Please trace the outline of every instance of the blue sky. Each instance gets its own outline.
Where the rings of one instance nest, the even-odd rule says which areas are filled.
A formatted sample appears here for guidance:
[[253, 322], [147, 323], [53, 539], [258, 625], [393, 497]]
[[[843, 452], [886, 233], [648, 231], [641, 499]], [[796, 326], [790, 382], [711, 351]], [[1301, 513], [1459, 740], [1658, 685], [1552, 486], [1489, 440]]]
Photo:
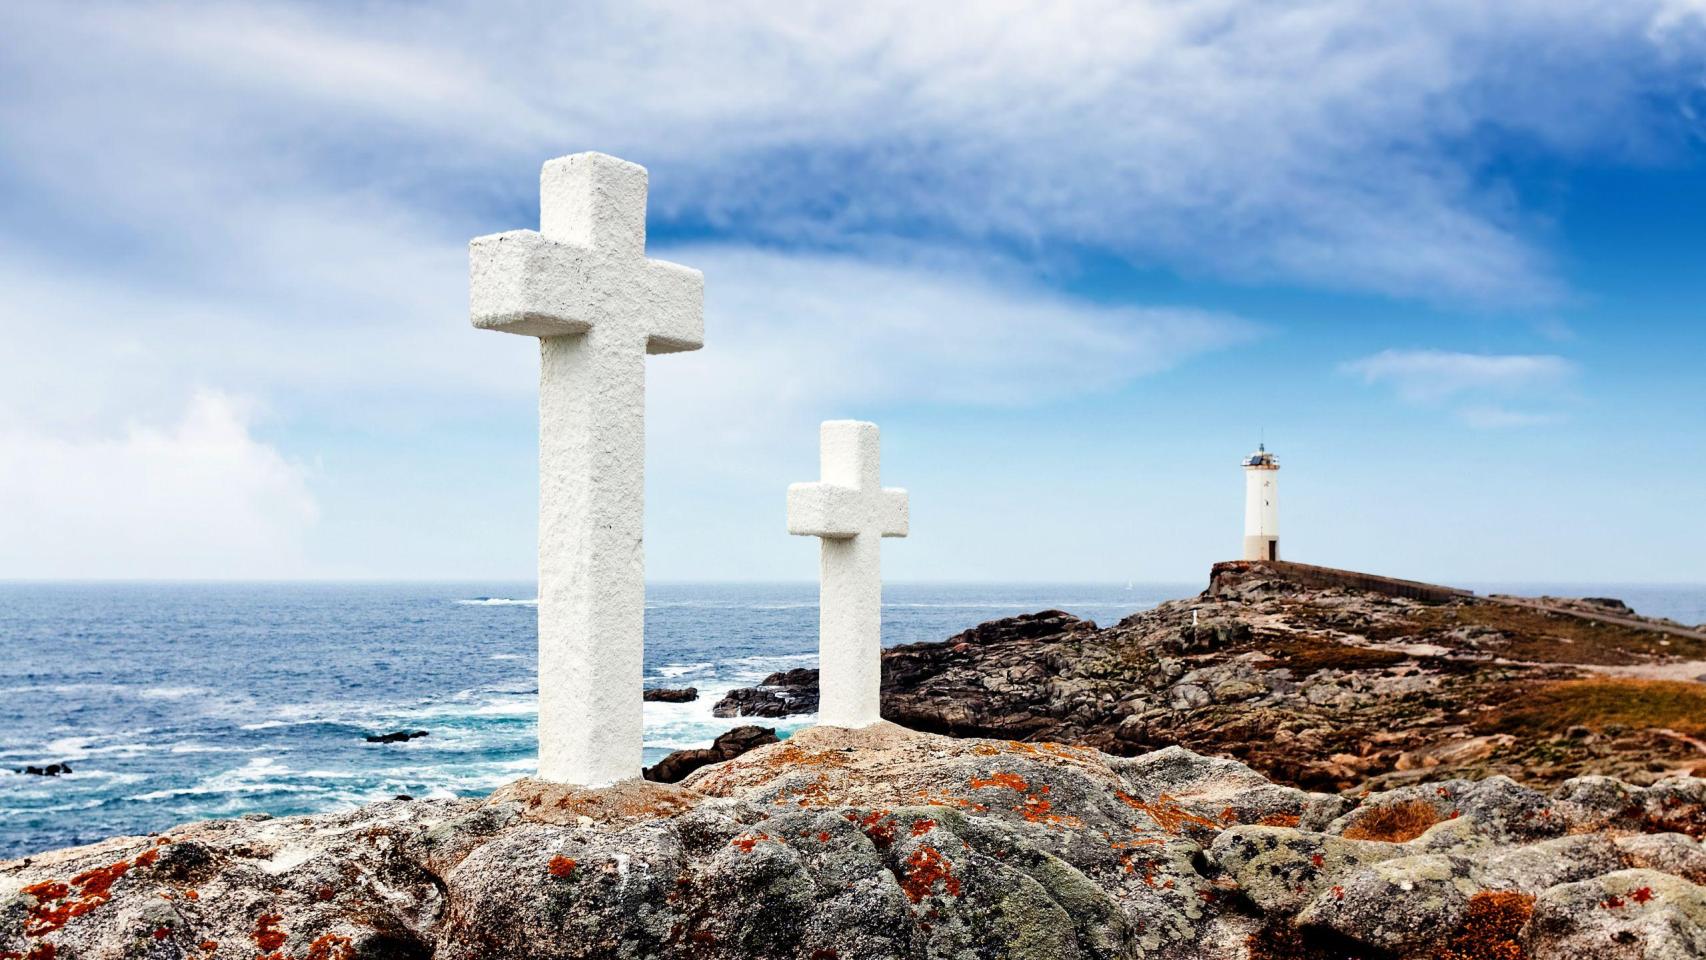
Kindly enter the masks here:
[[1241, 458], [1262, 435], [1281, 458], [1282, 542], [1289, 558], [1450, 581], [1706, 581], [1706, 3], [1696, 0], [1394, 4], [1341, 2], [884, 4], [174, 3], [7, 4], [0, 19], [0, 577], [529, 578], [533, 569], [536, 351], [523, 339], [476, 332], [467, 323], [466, 240], [536, 223], [539, 163], [581, 149], [610, 151], [651, 168], [651, 253], [705, 270], [707, 347], [649, 362], [647, 558], [654, 579], [810, 579], [816, 544], [784, 535], [783, 489], [816, 474], [816, 421], [859, 416], [883, 425], [885, 481], [912, 490], [913, 536], [885, 544], [885, 574], [906, 580], [1196, 580], [1241, 542]]

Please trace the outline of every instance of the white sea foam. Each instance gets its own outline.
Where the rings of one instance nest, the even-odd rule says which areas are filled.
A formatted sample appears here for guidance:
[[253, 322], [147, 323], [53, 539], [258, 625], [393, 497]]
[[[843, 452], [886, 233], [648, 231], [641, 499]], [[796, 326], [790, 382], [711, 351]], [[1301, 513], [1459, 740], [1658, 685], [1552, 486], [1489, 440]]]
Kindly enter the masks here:
[[493, 654], [489, 655], [488, 659], [499, 661], [518, 661], [528, 659], [525, 655], [519, 654], [501, 653], [499, 654]]
[[479, 597], [481, 598], [459, 599], [453, 602], [459, 605], [476, 606], [537, 606], [539, 600], [533, 599]]
[[669, 664], [658, 667], [655, 672], [656, 676], [664, 678], [675, 678], [694, 673], [709, 671], [714, 669], [716, 664], [708, 662], [686, 664]]
[[177, 700], [209, 692], [205, 688], [190, 686], [159, 686], [143, 688], [138, 694], [142, 699]]

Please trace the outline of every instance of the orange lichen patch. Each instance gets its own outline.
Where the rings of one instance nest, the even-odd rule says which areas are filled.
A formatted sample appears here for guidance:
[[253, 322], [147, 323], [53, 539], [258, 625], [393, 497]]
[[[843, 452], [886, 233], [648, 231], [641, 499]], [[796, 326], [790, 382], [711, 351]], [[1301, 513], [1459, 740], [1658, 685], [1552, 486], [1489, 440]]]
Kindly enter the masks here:
[[278, 928], [278, 924], [282, 922], [282, 915], [274, 913], [263, 914], [256, 919], [254, 930], [250, 934], [250, 940], [265, 954], [275, 954], [283, 946], [287, 939], [287, 934]]
[[1083, 821], [1075, 815], [1055, 813], [1051, 802], [1036, 794], [1032, 794], [1027, 797], [1021, 806], [1015, 808], [1028, 822], [1075, 827], [1083, 827]]
[[837, 797], [832, 793], [827, 777], [820, 773], [814, 780], [795, 794], [795, 801], [798, 806], [805, 807], [824, 807], [835, 806], [839, 804]]
[[171, 930], [167, 927], [158, 927], [152, 931], [151, 935], [154, 940], [164, 940], [171, 936]]
[[184, 891], [184, 897], [189, 900], [194, 901], [199, 900], [199, 894], [198, 890], [192, 888]]
[[215, 952], [218, 948], [218, 941], [206, 940], [200, 943], [199, 946], [202, 950], [209, 952]]
[[936, 821], [929, 819], [920, 819], [912, 824], [910, 832], [912, 836], [917, 837], [935, 828]]
[[1301, 817], [1297, 814], [1275, 813], [1263, 817], [1258, 821], [1258, 825], [1284, 827], [1299, 827]]
[[548, 864], [548, 875], [557, 878], [566, 878], [571, 876], [577, 864], [574, 859], [558, 855], [552, 857]]
[[933, 894], [939, 884], [948, 895], [958, 897], [961, 892], [961, 883], [952, 873], [951, 864], [935, 847], [921, 846], [905, 860], [905, 875], [901, 884], [903, 890], [914, 904]]
[[1345, 839], [1393, 842], [1404, 842], [1414, 839], [1444, 819], [1432, 804], [1421, 800], [1413, 800], [1400, 803], [1369, 808], [1359, 810], [1353, 823], [1342, 832]]
[[139, 867], [145, 867], [154, 865], [157, 861], [159, 856], [158, 844], [156, 847], [146, 850], [135, 858], [132, 866]]
[[[40, 937], [62, 928], [69, 920], [86, 914], [110, 900], [112, 885], [132, 868], [132, 861], [121, 860], [111, 865], [91, 869], [72, 877], [69, 883], [50, 880], [24, 887], [22, 892], [34, 898], [37, 902], [26, 911], [24, 931], [26, 937]], [[157, 855], [152, 849], [137, 858], [137, 864], [146, 865], [153, 863]]]
[[851, 812], [845, 814], [846, 819], [856, 825], [880, 849], [886, 849], [893, 844], [896, 837], [894, 822], [890, 819], [888, 810], [876, 810], [862, 816]]
[[55, 944], [43, 942], [32, 945], [28, 953], [10, 952], [0, 952], [0, 960], [55, 960], [56, 948]]
[[1509, 891], [1484, 891], [1471, 897], [1465, 917], [1458, 929], [1437, 955], [1438, 960], [1526, 960], [1528, 955], [1521, 945], [1518, 935], [1532, 914], [1534, 896]]
[[785, 742], [780, 748], [763, 756], [761, 766], [778, 770], [783, 770], [801, 767], [847, 767], [850, 763], [849, 755], [840, 750], [809, 750], [790, 742]]
[[332, 934], [324, 934], [311, 943], [305, 956], [305, 960], [350, 960], [354, 955], [353, 942], [350, 937]]
[[927, 789], [921, 789], [913, 792], [908, 801], [914, 805], [925, 805], [951, 807], [974, 812], [987, 812], [987, 806], [953, 794], [945, 789], [935, 793]]
[[1145, 814], [1164, 831], [1171, 834], [1178, 834], [1184, 824], [1193, 824], [1215, 830], [1221, 829], [1221, 825], [1212, 820], [1187, 811], [1171, 796], [1163, 794], [1153, 803], [1146, 803], [1121, 791], [1116, 791], [1116, 798], [1129, 807]]
[[1005, 772], [992, 773], [989, 777], [973, 777], [968, 782], [970, 789], [1003, 788], [1022, 793], [1028, 792], [1030, 788], [1028, 781], [1016, 774]]
[[1643, 886], [1631, 891], [1629, 895], [1632, 900], [1639, 904], [1644, 904], [1653, 899], [1654, 893], [1650, 887]]
[[773, 840], [779, 843], [784, 842], [779, 838], [774, 838], [762, 832], [755, 832], [750, 834], [743, 834], [730, 841], [730, 846], [734, 847], [743, 853], [751, 853], [755, 846], [762, 841]]

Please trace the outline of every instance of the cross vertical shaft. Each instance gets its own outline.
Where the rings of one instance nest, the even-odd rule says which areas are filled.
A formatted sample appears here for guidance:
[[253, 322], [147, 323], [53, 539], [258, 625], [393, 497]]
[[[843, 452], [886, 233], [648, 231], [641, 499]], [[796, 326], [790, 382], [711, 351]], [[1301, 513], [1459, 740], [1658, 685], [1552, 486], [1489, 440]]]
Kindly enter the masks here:
[[541, 338], [538, 662], [539, 666], [539, 777], [551, 781], [592, 785], [609, 783], [635, 775], [643, 743], [642, 713], [644, 602], [643, 560], [644, 346], [618, 331], [594, 329], [585, 335]]
[[867, 726], [880, 720], [881, 649], [881, 602], [880, 539], [869, 535], [843, 539], [823, 538], [820, 547], [820, 724], [853, 728]]

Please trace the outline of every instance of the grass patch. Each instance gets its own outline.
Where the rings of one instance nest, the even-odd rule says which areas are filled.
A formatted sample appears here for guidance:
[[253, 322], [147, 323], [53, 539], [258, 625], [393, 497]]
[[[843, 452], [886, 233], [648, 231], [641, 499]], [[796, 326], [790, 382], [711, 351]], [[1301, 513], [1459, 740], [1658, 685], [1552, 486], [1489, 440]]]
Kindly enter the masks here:
[[1706, 643], [1688, 638], [1490, 601], [1483, 601], [1419, 610], [1417, 623], [1443, 631], [1471, 625], [1499, 631], [1507, 636], [1496, 651], [1509, 658], [1533, 662], [1614, 665], [1632, 664], [1656, 657], [1706, 658]]
[[1358, 646], [1331, 641], [1302, 639], [1264, 647], [1264, 651], [1277, 659], [1264, 665], [1270, 669], [1289, 668], [1304, 676], [1323, 669], [1356, 670], [1380, 669], [1413, 659], [1402, 652]]
[[1514, 698], [1484, 724], [1489, 731], [1531, 736], [1555, 736], [1572, 726], [1584, 726], [1599, 732], [1612, 724], [1633, 729], [1668, 728], [1692, 737], [1706, 737], [1706, 684], [1676, 681], [1601, 678], [1553, 683], [1531, 689]]

